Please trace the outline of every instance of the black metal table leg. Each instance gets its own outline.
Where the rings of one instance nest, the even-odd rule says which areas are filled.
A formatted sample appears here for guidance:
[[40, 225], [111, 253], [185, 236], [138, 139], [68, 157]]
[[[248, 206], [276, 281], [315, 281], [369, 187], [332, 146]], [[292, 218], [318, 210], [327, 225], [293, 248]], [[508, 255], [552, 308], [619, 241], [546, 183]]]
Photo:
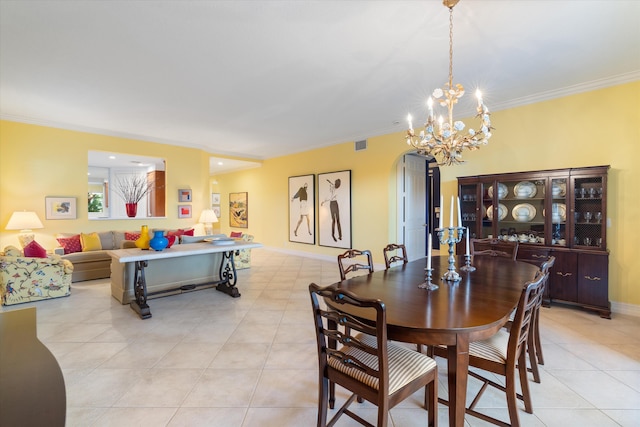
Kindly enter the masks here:
[[[234, 251], [222, 252], [220, 268], [220, 276], [221, 282], [216, 287], [217, 290], [225, 293], [235, 298], [240, 297], [241, 295], [236, 287], [237, 278], [234, 260]], [[224, 261], [228, 260], [228, 262]]]
[[130, 303], [130, 307], [143, 319], [151, 318], [152, 316], [150, 309], [147, 303], [147, 290], [144, 270], [148, 265], [148, 261], [145, 260], [141, 261], [135, 261], [134, 284], [134, 292], [135, 300]]

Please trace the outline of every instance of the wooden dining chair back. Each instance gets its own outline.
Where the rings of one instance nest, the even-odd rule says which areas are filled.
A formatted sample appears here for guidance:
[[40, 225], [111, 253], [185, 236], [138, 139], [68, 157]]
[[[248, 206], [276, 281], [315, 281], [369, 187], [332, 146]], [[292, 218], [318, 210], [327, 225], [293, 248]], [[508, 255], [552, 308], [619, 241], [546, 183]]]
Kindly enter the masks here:
[[529, 369], [533, 376], [535, 382], [540, 384], [540, 377], [538, 365], [544, 365], [544, 359], [542, 349], [539, 324], [540, 314], [540, 310], [542, 306], [545, 293], [548, 286], [548, 282], [550, 274], [550, 270], [555, 263], [556, 258], [554, 256], [550, 256], [547, 260], [542, 263], [540, 267], [540, 274], [544, 275], [544, 279], [541, 288], [530, 331], [527, 346], [527, 352], [529, 357], [530, 365]]
[[[425, 388], [425, 405], [427, 410], [428, 426], [437, 425], [437, 371], [436, 362], [428, 356], [387, 341], [386, 307], [379, 299], [362, 299], [354, 294], [333, 286], [323, 288], [313, 283], [309, 287], [314, 317], [319, 361], [319, 393], [317, 427], [332, 426], [343, 413], [366, 426], [374, 426], [348, 408], [357, 397], [366, 400], [378, 406], [377, 427], [387, 427], [390, 409], [420, 389]], [[350, 391], [351, 395], [327, 424], [328, 407], [334, 409], [336, 384]], [[344, 312], [352, 307], [369, 320], [365, 321]], [[330, 307], [343, 306], [345, 311]]]
[[404, 244], [399, 244], [391, 243], [386, 246], [383, 250], [384, 257], [385, 261], [386, 269], [389, 269], [393, 263], [398, 262], [402, 262], [403, 264], [407, 264], [408, 260], [406, 248]]
[[[350, 249], [343, 253], [338, 255], [337, 257], [341, 280], [346, 280], [347, 274], [360, 270], [368, 270], [369, 273], [374, 273], [374, 268], [372, 255], [369, 250]], [[362, 262], [366, 259], [366, 263]]]
[[473, 256], [490, 256], [505, 257], [514, 260], [516, 259], [518, 250], [519, 243], [495, 239], [496, 238], [487, 238], [483, 239], [470, 239], [470, 254]]
[[[523, 400], [526, 413], [533, 412], [527, 377], [526, 355], [527, 343], [538, 302], [541, 296], [543, 283], [547, 279], [548, 274], [539, 273], [536, 278], [525, 285], [522, 291], [511, 327], [509, 331], [501, 329], [493, 336], [485, 340], [471, 342], [469, 346], [469, 366], [504, 376], [506, 381], [504, 386], [482, 375], [475, 370], [470, 370], [468, 374], [484, 383], [475, 397], [466, 409], [466, 413], [496, 425], [519, 427], [517, 400]], [[475, 410], [476, 406], [485, 390], [490, 385], [506, 393], [508, 411], [511, 422], [507, 423]], [[430, 353], [442, 357], [447, 357], [447, 348], [443, 346], [432, 347]], [[522, 393], [517, 393], [516, 382], [516, 371], [518, 372]], [[449, 404], [441, 399], [442, 403]]]

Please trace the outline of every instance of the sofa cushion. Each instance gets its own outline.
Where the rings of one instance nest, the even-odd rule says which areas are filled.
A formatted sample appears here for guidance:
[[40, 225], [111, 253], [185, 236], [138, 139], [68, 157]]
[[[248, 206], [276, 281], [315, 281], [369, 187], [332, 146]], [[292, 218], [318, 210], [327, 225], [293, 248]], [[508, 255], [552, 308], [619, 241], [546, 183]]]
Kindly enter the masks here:
[[26, 257], [47, 258], [47, 251], [39, 244], [34, 240], [24, 247], [24, 256]]
[[242, 232], [231, 232], [230, 235], [231, 238], [241, 238], [243, 234]]
[[102, 250], [101, 240], [98, 234], [94, 232], [89, 234], [81, 233], [80, 236], [82, 251], [86, 252], [98, 250]]
[[57, 240], [64, 249], [64, 254], [68, 254], [82, 251], [82, 248], [80, 238], [80, 234], [69, 237], [58, 237]]
[[111, 250], [119, 248], [115, 245], [115, 241], [114, 232], [110, 231], [105, 231], [107, 232], [99, 232], [97, 233], [100, 239], [101, 247], [104, 250]]
[[140, 232], [125, 232], [125, 240], [129, 240], [134, 241], [140, 238]]

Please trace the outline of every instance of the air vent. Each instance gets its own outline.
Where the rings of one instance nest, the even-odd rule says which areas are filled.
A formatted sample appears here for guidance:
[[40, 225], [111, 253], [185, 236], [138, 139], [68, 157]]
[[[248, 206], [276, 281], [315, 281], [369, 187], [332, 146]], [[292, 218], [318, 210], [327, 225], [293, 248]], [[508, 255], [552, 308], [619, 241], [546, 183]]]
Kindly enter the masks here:
[[362, 140], [360, 141], [355, 141], [355, 151], [367, 150], [367, 140]]

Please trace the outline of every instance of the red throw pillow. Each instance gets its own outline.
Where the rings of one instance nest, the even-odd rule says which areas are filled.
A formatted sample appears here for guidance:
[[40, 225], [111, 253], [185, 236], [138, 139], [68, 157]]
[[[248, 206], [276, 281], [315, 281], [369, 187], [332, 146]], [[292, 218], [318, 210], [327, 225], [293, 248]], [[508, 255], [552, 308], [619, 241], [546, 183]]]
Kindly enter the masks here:
[[34, 240], [30, 242], [27, 246], [24, 247], [24, 256], [28, 257], [47, 258], [47, 251], [40, 245]]
[[125, 240], [134, 241], [135, 241], [140, 238], [140, 233], [126, 232], [125, 233]]
[[184, 235], [189, 236], [194, 236], [194, 229], [192, 228], [193, 229], [183, 230], [182, 230]]
[[81, 243], [80, 236], [79, 234], [74, 236], [65, 238], [63, 237], [57, 238], [57, 240], [64, 249], [64, 254], [66, 254], [78, 252], [82, 252], [82, 248]]
[[230, 235], [231, 238], [241, 238], [243, 233], [241, 232], [231, 232]]

